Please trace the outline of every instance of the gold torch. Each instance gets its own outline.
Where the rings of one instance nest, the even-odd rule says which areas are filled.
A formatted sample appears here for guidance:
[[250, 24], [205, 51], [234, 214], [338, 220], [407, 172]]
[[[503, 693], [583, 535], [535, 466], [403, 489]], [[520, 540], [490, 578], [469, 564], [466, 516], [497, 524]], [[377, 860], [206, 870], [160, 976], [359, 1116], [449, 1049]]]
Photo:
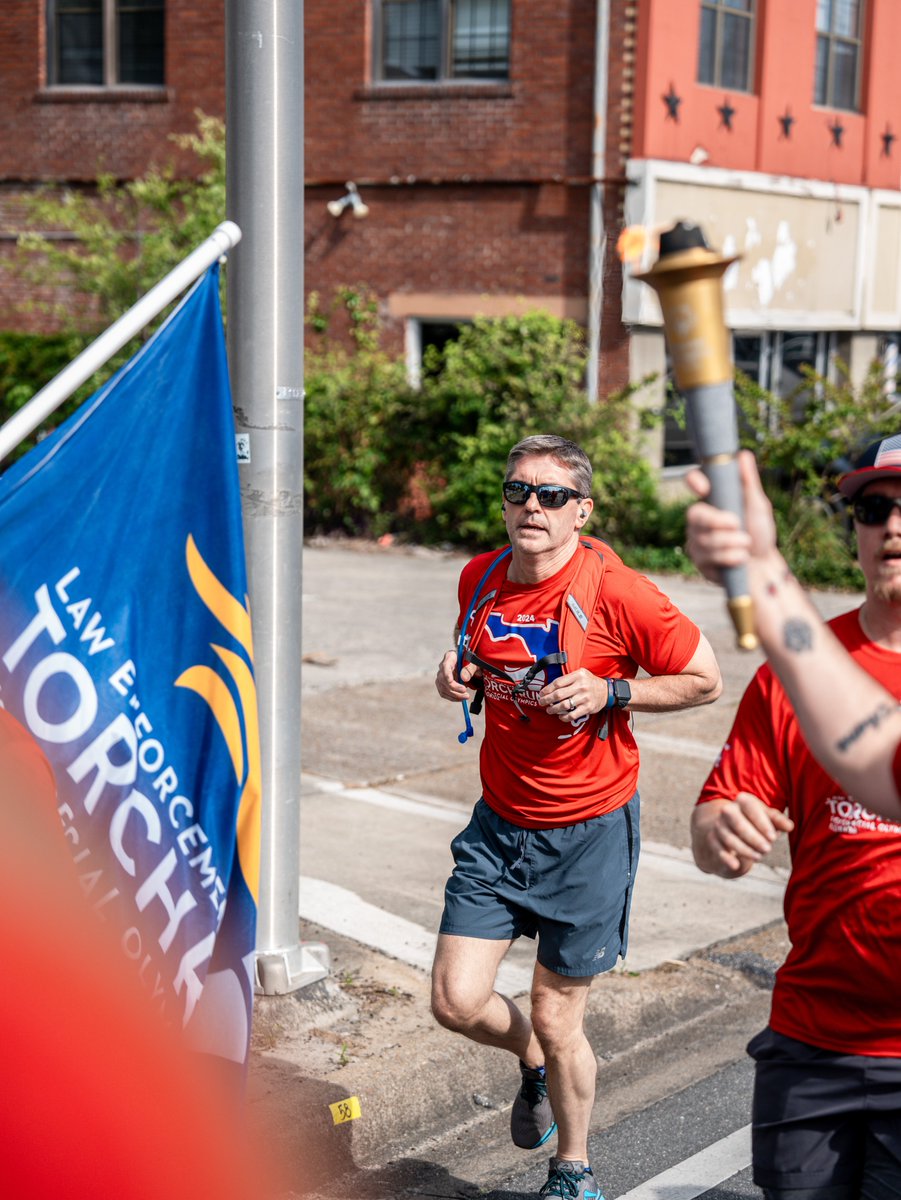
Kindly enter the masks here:
[[[736, 258], [720, 256], [710, 249], [700, 228], [681, 221], [660, 235], [659, 259], [650, 270], [634, 277], [648, 283], [658, 294], [677, 385], [685, 400], [688, 428], [698, 459], [711, 484], [710, 503], [744, 517], [737, 460], [738, 437], [729, 336], [724, 317], [722, 276]], [[724, 568], [722, 576], [739, 648], [754, 649], [757, 645], [746, 567]]]

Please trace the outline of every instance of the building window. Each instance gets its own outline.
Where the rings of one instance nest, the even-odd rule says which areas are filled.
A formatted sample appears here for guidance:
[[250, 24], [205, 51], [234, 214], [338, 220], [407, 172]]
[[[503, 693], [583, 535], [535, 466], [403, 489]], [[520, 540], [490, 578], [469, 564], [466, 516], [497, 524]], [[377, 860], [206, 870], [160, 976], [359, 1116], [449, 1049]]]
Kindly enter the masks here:
[[164, 83], [164, 0], [48, 0], [48, 82], [55, 86], [158, 86]]
[[755, 0], [702, 0], [698, 82], [731, 90], [748, 92], [752, 90]]
[[[770, 331], [764, 332], [734, 333], [732, 339], [732, 355], [734, 366], [753, 381], [783, 400], [791, 398], [793, 419], [801, 421], [811, 398], [811, 388], [804, 369], [808, 369], [825, 378], [832, 377], [837, 334], [825, 331]], [[685, 424], [683, 403], [673, 389], [668, 386], [664, 412], [664, 467], [680, 467], [696, 462], [696, 457]], [[775, 428], [776, 414], [763, 399], [759, 417]], [[819, 389], [814, 383], [812, 389], [815, 396]], [[668, 356], [667, 362], [669, 371], [672, 367]]]
[[883, 384], [885, 395], [896, 398], [901, 390], [901, 334], [897, 333], [887, 333], [880, 339], [879, 348], [879, 357], [883, 371]]
[[458, 320], [435, 318], [408, 318], [405, 327], [405, 351], [408, 382], [415, 388], [420, 388], [424, 376], [440, 373], [443, 365], [441, 356], [448, 343], [457, 340], [463, 327], [471, 323], [466, 317]]
[[862, 0], [818, 0], [816, 22], [817, 35], [814, 100], [815, 104], [853, 111], [858, 108], [859, 74], [861, 56]]
[[381, 81], [432, 82], [447, 80], [503, 80], [509, 78], [510, 30], [510, 0], [374, 0], [376, 7], [376, 75]]

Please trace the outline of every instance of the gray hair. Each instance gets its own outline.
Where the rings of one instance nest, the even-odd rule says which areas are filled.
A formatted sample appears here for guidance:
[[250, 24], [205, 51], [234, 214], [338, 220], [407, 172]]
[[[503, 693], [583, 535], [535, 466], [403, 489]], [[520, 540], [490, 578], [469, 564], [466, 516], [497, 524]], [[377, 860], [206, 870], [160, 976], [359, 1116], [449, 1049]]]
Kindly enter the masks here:
[[590, 497], [592, 489], [592, 468], [591, 463], [584, 451], [576, 443], [556, 435], [543, 434], [527, 437], [516, 444], [509, 453], [506, 467], [505, 482], [511, 478], [520, 460], [530, 456], [544, 456], [552, 458], [571, 473], [576, 488], [582, 497]]

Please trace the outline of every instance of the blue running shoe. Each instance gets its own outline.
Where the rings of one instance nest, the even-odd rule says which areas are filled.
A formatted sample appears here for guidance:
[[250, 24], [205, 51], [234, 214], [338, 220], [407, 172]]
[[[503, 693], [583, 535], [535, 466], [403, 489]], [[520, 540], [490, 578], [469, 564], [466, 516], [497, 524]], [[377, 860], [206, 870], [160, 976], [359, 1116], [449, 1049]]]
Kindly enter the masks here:
[[535, 1149], [543, 1145], [553, 1134], [557, 1128], [548, 1096], [544, 1067], [530, 1068], [520, 1062], [522, 1082], [511, 1111], [511, 1136], [515, 1145], [524, 1149]]
[[539, 1198], [560, 1198], [560, 1200], [604, 1200], [590, 1167], [584, 1163], [551, 1158], [548, 1179], [539, 1192]]

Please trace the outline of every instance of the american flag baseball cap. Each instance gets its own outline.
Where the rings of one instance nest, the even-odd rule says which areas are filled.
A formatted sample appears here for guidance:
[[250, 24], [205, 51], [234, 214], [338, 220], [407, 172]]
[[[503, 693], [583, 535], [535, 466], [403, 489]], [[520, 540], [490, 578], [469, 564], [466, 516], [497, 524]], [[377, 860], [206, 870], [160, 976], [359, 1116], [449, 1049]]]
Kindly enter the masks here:
[[901, 479], [901, 434], [896, 434], [872, 443], [861, 455], [852, 471], [842, 476], [838, 483], [839, 491], [851, 500], [864, 485], [887, 478]]

